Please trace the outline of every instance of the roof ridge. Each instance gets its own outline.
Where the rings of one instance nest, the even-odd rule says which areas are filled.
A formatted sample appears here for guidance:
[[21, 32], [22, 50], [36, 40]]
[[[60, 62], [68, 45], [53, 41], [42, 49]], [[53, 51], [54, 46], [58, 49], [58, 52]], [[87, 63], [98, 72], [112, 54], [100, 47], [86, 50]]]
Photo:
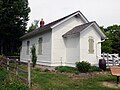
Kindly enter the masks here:
[[63, 17], [53, 21], [45, 25], [45, 26], [52, 23], [63, 20], [64, 19], [68, 17], [73, 15], [78, 12], [81, 13], [80, 11], [75, 11], [77, 12], [73, 12], [72, 14], [67, 15]]
[[77, 12], [73, 12], [73, 13], [63, 17], [63, 18], [58, 19], [47, 24], [40, 28], [41, 27], [39, 27], [31, 32], [28, 33], [21, 37], [19, 38], [21, 39], [25, 39], [33, 36], [37, 34], [41, 33], [45, 31], [51, 30], [51, 26], [53, 26], [58, 23], [67, 18], [77, 13], [79, 13], [89, 22], [85, 17], [80, 11], [75, 11]]
[[[73, 15], [78, 12], [81, 13], [79, 10], [75, 12], [74, 12], [71, 14], [67, 15], [63, 17], [53, 21], [47, 24], [40, 28], [41, 27], [39, 27], [34, 30], [41, 29], [44, 27], [49, 25], [53, 23], [57, 23], [57, 22], [62, 20], [72, 15]], [[32, 33], [34, 31], [33, 29]], [[29, 31], [29, 33], [30, 33], [30, 32]]]

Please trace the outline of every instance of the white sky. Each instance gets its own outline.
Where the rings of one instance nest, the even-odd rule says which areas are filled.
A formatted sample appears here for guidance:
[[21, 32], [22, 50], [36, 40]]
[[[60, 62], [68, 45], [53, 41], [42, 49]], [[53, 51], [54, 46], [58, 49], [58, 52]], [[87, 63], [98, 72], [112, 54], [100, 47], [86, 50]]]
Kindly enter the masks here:
[[42, 18], [44, 19], [45, 23], [46, 24], [63, 17], [72, 13], [76, 11], [80, 10], [89, 21], [95, 21], [101, 26], [109, 26], [115, 24], [120, 24], [120, 0], [28, 0], [29, 4], [29, 6], [31, 9], [31, 11], [29, 15], [30, 19], [28, 23], [28, 28], [34, 20], [40, 20]]

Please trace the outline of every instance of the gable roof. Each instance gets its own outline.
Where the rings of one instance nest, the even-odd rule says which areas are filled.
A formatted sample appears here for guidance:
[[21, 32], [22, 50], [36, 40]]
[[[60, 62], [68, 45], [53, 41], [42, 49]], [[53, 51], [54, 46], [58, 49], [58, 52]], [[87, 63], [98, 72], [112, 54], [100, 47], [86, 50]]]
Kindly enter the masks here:
[[101, 30], [98, 25], [94, 20], [93, 22], [89, 22], [81, 25], [79, 25], [75, 27], [71, 30], [64, 34], [63, 37], [65, 37], [75, 34], [77, 34], [83, 31], [83, 30], [87, 30], [85, 29], [92, 25], [94, 25], [96, 27], [97, 31], [100, 35], [102, 39], [105, 39], [107, 37], [105, 35]]
[[79, 33], [85, 29], [86, 28], [94, 22], [89, 22], [81, 25], [79, 25], [75, 27], [71, 30], [64, 34], [63, 37], [66, 37], [73, 34]]
[[87, 22], [89, 22], [85, 17], [80, 11], [77, 11], [73, 13], [64, 17], [50, 23], [40, 28], [40, 27], [34, 30], [33, 31], [26, 34], [19, 38], [22, 40], [27, 39], [36, 35], [41, 34], [39, 33], [44, 33], [52, 30], [52, 26], [53, 26], [60, 23], [62, 21], [70, 17], [77, 15], [81, 15], [86, 21]]

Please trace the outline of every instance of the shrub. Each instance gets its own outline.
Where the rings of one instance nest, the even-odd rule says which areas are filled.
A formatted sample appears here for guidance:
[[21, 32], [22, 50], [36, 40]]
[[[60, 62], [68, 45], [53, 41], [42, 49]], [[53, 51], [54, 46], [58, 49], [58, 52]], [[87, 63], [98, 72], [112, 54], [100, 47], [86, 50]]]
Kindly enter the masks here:
[[5, 59], [5, 56], [4, 55], [0, 55], [0, 60]]
[[32, 59], [33, 67], [35, 67], [37, 59], [36, 50], [35, 45], [33, 45], [31, 49], [31, 53]]
[[59, 66], [54, 69], [60, 72], [66, 72], [73, 73], [77, 73], [79, 71], [77, 69], [73, 67], [63, 66]]
[[79, 72], [85, 73], [89, 71], [91, 67], [90, 63], [85, 61], [81, 61], [83, 62], [78, 62], [77, 61], [76, 66]]
[[5, 70], [2, 69], [4, 68], [0, 68], [0, 85], [2, 85], [3, 84], [5, 79], [6, 79], [7, 75], [7, 71], [6, 73]]
[[50, 70], [46, 68], [44, 71], [45, 72], [51, 71]]
[[2, 67], [2, 64], [6, 62], [5, 58], [6, 59], [7, 58], [3, 55], [0, 55], [0, 67]]
[[91, 66], [90, 70], [91, 72], [96, 71], [101, 71], [103, 70], [96, 66]]

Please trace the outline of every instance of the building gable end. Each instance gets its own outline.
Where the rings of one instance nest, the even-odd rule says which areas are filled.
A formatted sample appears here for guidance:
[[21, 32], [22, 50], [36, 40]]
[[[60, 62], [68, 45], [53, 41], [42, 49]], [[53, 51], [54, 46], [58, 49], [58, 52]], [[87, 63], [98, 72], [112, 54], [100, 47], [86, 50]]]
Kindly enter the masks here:
[[54, 28], [64, 22], [70, 19], [71, 18], [76, 16], [77, 17], [81, 19], [84, 23], [88, 23], [89, 22], [83, 14], [79, 11], [74, 14], [64, 19], [58, 23], [50, 27], [53, 28]]

